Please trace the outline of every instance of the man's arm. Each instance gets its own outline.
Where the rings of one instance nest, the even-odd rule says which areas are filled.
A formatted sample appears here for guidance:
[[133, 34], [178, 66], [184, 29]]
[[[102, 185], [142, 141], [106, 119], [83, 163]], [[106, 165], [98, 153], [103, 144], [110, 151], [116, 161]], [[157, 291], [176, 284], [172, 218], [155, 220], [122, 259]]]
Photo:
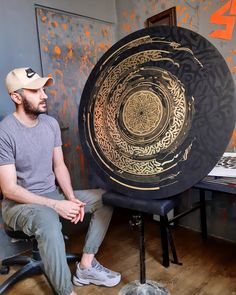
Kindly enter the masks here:
[[80, 211], [80, 206], [76, 203], [64, 200], [60, 201], [54, 200], [46, 197], [40, 196], [31, 192], [17, 184], [16, 170], [14, 164], [4, 165], [0, 166], [0, 185], [3, 196], [18, 203], [31, 204], [38, 204], [47, 206], [54, 209], [58, 214], [64, 218], [72, 221], [78, 214]]
[[19, 203], [26, 203], [24, 204], [30, 203], [46, 205], [52, 208], [54, 207], [54, 203], [56, 202], [52, 200], [48, 200], [48, 198], [42, 197], [30, 192], [17, 184], [16, 177], [16, 173], [15, 166], [14, 164], [10, 164], [8, 165], [4, 165], [0, 166], [0, 184], [3, 196], [4, 194], [5, 198], [7, 198]]
[[54, 173], [56, 177], [58, 183], [64, 194], [68, 200], [75, 202], [79, 205], [80, 205], [80, 215], [78, 220], [76, 221], [82, 221], [84, 216], [84, 209], [85, 203], [82, 202], [77, 199], [74, 194], [71, 182], [71, 180], [69, 172], [65, 164], [62, 149], [61, 147], [55, 147], [53, 153], [53, 165]]
[[53, 153], [53, 167], [54, 173], [56, 177], [58, 183], [64, 194], [68, 200], [70, 200], [75, 199], [75, 198], [71, 182], [71, 180], [69, 172], [65, 164], [62, 149], [61, 147], [55, 147]]

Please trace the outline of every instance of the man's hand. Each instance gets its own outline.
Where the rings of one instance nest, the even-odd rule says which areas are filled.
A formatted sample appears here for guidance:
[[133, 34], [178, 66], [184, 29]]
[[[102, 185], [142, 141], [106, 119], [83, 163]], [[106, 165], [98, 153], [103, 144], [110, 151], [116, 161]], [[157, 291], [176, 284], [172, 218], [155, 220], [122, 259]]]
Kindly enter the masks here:
[[80, 211], [78, 215], [70, 221], [73, 223], [76, 224], [80, 221], [82, 222], [84, 218], [84, 208], [86, 204], [87, 203], [82, 202], [79, 200], [75, 198], [70, 201], [77, 203], [80, 207]]
[[66, 219], [71, 221], [71, 222], [76, 224], [79, 221], [83, 221], [84, 215], [84, 209], [85, 203], [82, 202], [77, 199], [72, 199], [74, 200], [64, 200], [56, 201], [56, 202], [54, 206], [54, 210], [62, 217]]

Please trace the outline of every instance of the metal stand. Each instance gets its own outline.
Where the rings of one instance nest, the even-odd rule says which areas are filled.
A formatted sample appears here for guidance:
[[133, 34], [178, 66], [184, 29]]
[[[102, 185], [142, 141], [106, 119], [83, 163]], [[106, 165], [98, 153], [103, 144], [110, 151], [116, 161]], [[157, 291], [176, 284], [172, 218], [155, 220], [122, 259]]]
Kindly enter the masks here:
[[166, 288], [165, 288], [160, 284], [154, 281], [152, 281], [146, 280], [145, 256], [145, 250], [144, 229], [144, 223], [142, 213], [138, 213], [138, 214], [132, 216], [132, 220], [130, 222], [131, 227], [138, 226], [139, 232], [139, 237], [140, 259], [140, 281], [134, 281], [130, 283], [125, 285], [119, 292], [118, 295], [170, 295], [170, 294]]

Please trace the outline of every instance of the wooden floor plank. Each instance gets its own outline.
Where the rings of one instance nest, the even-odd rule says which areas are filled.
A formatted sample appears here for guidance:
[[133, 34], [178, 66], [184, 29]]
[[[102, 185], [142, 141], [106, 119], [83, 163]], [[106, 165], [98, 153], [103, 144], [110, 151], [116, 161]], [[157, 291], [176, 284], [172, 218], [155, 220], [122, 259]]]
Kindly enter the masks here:
[[[171, 264], [169, 268], [164, 268], [160, 263], [161, 256], [159, 226], [157, 222], [152, 220], [150, 217], [145, 217], [145, 224], [146, 256], [146, 279], [156, 281], [164, 285], [172, 295], [236, 295], [236, 244], [214, 238], [210, 238], [206, 241], [202, 240], [200, 234], [184, 228], [176, 228], [172, 230], [178, 253], [179, 259], [183, 264], [182, 266]], [[79, 295], [110, 295], [117, 294], [121, 288], [130, 282], [139, 279], [139, 261], [138, 238], [138, 230], [129, 230], [128, 223], [128, 215], [118, 211], [113, 218], [108, 232], [99, 253], [97, 257], [100, 262], [106, 266], [122, 273], [122, 280], [120, 284], [113, 288], [108, 288], [95, 286], [75, 287]], [[24, 280], [14, 285], [5, 295], [47, 295], [52, 294], [47, 282], [41, 274]], [[84, 236], [70, 238], [66, 248], [72, 252], [79, 252], [82, 248]], [[6, 279], [9, 275], [0, 275], [0, 283]], [[14, 273], [17, 267], [12, 267], [10, 274]], [[71, 265], [72, 273], [76, 266]]]

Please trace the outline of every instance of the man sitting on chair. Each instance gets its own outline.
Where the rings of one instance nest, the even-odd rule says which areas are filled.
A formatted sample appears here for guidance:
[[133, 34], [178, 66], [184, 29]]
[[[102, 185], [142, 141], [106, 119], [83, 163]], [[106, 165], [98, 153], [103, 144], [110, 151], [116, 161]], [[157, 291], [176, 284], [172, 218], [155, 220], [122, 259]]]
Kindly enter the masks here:
[[[58, 122], [53, 118], [45, 114], [47, 107], [47, 96], [43, 88], [54, 83], [51, 77], [41, 77], [30, 68], [17, 68], [8, 73], [6, 77], [6, 88], [16, 107], [16, 111], [5, 118], [0, 122], [0, 185], [4, 198], [2, 206], [3, 218], [6, 224], [15, 230], [20, 230], [30, 236], [34, 235], [37, 240], [40, 254], [43, 262], [46, 274], [57, 294], [65, 295], [74, 294], [70, 270], [67, 263], [63, 236], [61, 230], [61, 225], [59, 217], [69, 220], [73, 224], [83, 221], [84, 213], [92, 213], [91, 220], [86, 238], [81, 261], [77, 263], [76, 273], [73, 277], [73, 283], [78, 286], [92, 283], [97, 285], [114, 286], [120, 282], [121, 275], [104, 267], [94, 258], [106, 233], [112, 214], [112, 207], [103, 205], [101, 197], [104, 192], [102, 189], [97, 189], [73, 191], [70, 176], [63, 157], [61, 135]], [[63, 193], [58, 190], [55, 184], [56, 179]]]

